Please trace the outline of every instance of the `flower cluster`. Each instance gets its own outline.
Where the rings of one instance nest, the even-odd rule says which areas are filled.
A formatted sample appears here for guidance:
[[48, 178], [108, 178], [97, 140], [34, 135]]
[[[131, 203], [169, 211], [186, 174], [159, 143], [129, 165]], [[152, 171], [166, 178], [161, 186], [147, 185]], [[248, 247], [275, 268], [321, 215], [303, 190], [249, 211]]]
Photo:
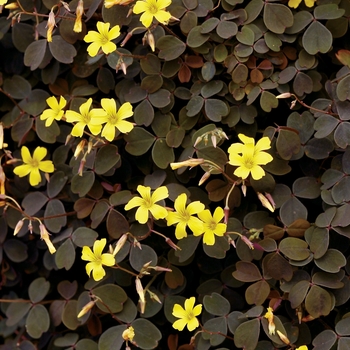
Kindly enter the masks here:
[[53, 122], [55, 120], [61, 120], [65, 115], [65, 120], [70, 123], [75, 123], [71, 132], [72, 136], [78, 137], [82, 137], [85, 127], [88, 127], [89, 131], [94, 135], [98, 135], [102, 131], [101, 136], [111, 142], [116, 137], [116, 128], [119, 132], [128, 133], [133, 129], [133, 124], [125, 120], [133, 115], [132, 105], [128, 102], [124, 103], [118, 110], [116, 102], [113, 98], [105, 98], [101, 99], [101, 104], [102, 108], [91, 108], [92, 102], [92, 98], [90, 98], [84, 103], [80, 105], [79, 112], [68, 110], [64, 112], [67, 102], [63, 96], [61, 96], [59, 101], [59, 103], [55, 97], [49, 97], [46, 101], [50, 108], [45, 110], [40, 117], [41, 120], [45, 120], [45, 126], [49, 127]]
[[[223, 236], [226, 231], [226, 224], [220, 222], [224, 217], [224, 212], [221, 207], [217, 207], [212, 215], [209, 209], [205, 209], [204, 204], [198, 201], [192, 202], [186, 206], [187, 196], [184, 192], [176, 198], [174, 203], [175, 211], [169, 211], [164, 207], [158, 204], [158, 202], [168, 197], [168, 190], [166, 186], [162, 186], [157, 189], [151, 194], [151, 188], [140, 185], [136, 188], [140, 195], [132, 198], [125, 206], [125, 210], [129, 210], [133, 208], [138, 207], [135, 214], [135, 218], [139, 223], [143, 224], [147, 223], [150, 213], [155, 220], [166, 219], [168, 226], [176, 224], [175, 235], [177, 239], [181, 239], [187, 237], [187, 227], [193, 232], [194, 236], [198, 236], [203, 235], [203, 242], [208, 245], [215, 245], [215, 236]], [[198, 217], [194, 216], [196, 213]]]

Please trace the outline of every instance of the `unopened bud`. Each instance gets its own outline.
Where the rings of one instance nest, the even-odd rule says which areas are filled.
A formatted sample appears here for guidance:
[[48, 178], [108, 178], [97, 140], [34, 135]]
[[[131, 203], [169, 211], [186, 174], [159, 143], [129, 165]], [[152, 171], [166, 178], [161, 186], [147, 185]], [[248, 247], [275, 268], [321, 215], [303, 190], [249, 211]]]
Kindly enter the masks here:
[[290, 92], [287, 92], [283, 93], [275, 97], [278, 99], [290, 98], [292, 95]]
[[163, 304], [162, 303], [158, 296], [154, 293], [149, 290], [146, 291], [149, 293], [151, 299], [159, 303], [159, 304]]
[[170, 163], [170, 166], [173, 171], [182, 167], [188, 167], [192, 168], [196, 166], [200, 165], [204, 163], [204, 159], [202, 158], [188, 158], [190, 159], [180, 162]]
[[61, 0], [61, 3], [68, 12], [70, 12], [71, 11], [69, 7], [68, 3], [65, 2]]
[[156, 271], [161, 272], [172, 272], [172, 270], [171, 269], [159, 266], [152, 266], [148, 267]]
[[217, 142], [216, 136], [214, 135], [212, 135], [211, 138], [212, 143], [214, 148], [216, 148]]
[[87, 149], [87, 153], [88, 155], [91, 151], [93, 147], [93, 145], [92, 141], [90, 141], [89, 140]]
[[145, 299], [144, 290], [141, 282], [139, 278], [137, 277], [135, 280], [136, 290], [139, 296], [141, 302], [145, 303]]
[[75, 159], [77, 159], [80, 153], [83, 153], [86, 142], [86, 140], [84, 139], [82, 139], [77, 146], [75, 150], [74, 155]]
[[6, 178], [5, 174], [3, 170], [3, 168], [0, 164], [0, 194], [5, 194], [5, 184]]
[[270, 202], [262, 193], [258, 192], [257, 193], [258, 197], [263, 206], [272, 212], [274, 212], [275, 208]]
[[33, 227], [32, 222], [33, 221], [29, 220], [28, 227], [28, 229], [31, 235], [33, 232]]
[[4, 135], [3, 125], [4, 124], [0, 123], [0, 149], [4, 148], [3, 147]]
[[245, 198], [246, 196], [246, 194], [247, 188], [244, 182], [243, 181], [241, 188], [242, 192], [244, 196]]
[[9, 10], [15, 10], [19, 8], [19, 6], [17, 2], [13, 2], [11, 3], [6, 5], [5, 8]]
[[291, 344], [290, 343], [290, 340], [281, 332], [278, 330], [276, 331], [281, 340], [287, 345]]
[[129, 233], [126, 233], [122, 235], [118, 241], [113, 251], [112, 256], [113, 254], [114, 258], [121, 249], [124, 245], [127, 240], [128, 234]]
[[22, 228], [24, 223], [24, 219], [22, 219], [18, 221], [15, 227], [14, 232], [14, 236], [18, 234], [18, 233], [21, 229]]
[[200, 186], [210, 177], [211, 173], [209, 172], [205, 172], [203, 176], [201, 178], [198, 184], [198, 186]]
[[94, 307], [95, 303], [96, 302], [92, 300], [86, 304], [82, 309], [77, 316], [77, 318], [79, 318], [83, 316]]
[[147, 35], [147, 41], [153, 52], [155, 51], [155, 40], [153, 34], [150, 32], [148, 32]]
[[85, 167], [86, 159], [84, 158], [82, 159], [81, 159], [78, 171], [78, 175], [81, 176], [83, 175], [84, 165]]
[[197, 147], [195, 146], [202, 141], [202, 137], [199, 136], [199, 138], [198, 136], [193, 146], [193, 147]]
[[181, 250], [180, 247], [177, 246], [170, 238], [166, 238], [165, 240], [168, 245], [175, 250]]

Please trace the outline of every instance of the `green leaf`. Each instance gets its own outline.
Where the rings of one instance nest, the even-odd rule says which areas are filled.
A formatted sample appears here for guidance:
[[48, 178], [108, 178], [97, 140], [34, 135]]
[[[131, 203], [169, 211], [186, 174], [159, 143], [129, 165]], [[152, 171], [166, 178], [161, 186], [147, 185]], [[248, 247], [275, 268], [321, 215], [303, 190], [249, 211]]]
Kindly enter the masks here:
[[[6, 326], [10, 327], [14, 326], [22, 320], [27, 314], [30, 309], [31, 309], [32, 305], [30, 302], [13, 302], [15, 303], [10, 303], [6, 310], [6, 314], [7, 318], [6, 322]], [[19, 301], [23, 299], [17, 299]]]
[[225, 336], [227, 333], [227, 321], [225, 317], [218, 317], [210, 319], [204, 323], [203, 327], [210, 332], [207, 333], [205, 332], [202, 333], [202, 337], [206, 340], [210, 340], [210, 345], [214, 347], [219, 345], [225, 340]]
[[36, 132], [38, 136], [43, 142], [51, 144], [55, 143], [58, 135], [60, 135], [61, 130], [60, 129], [56, 121], [54, 120], [50, 127], [46, 127], [45, 125], [45, 121], [38, 118], [35, 120]]
[[78, 303], [77, 300], [69, 300], [66, 304], [63, 311], [62, 316], [62, 321], [65, 326], [70, 330], [74, 330], [80, 325], [80, 321], [77, 319], [77, 315], [80, 310], [77, 310]]
[[187, 38], [186, 42], [189, 47], [193, 48], [197, 48], [204, 44], [209, 38], [209, 34], [202, 34], [202, 28], [199, 26], [195, 26], [197, 27], [192, 28], [187, 37]]
[[150, 266], [156, 266], [157, 264], [158, 258], [156, 253], [150, 246], [141, 244], [141, 250], [139, 247], [135, 246], [130, 250], [130, 257], [129, 255], [131, 267], [132, 266], [136, 271], [141, 271], [142, 267], [147, 263], [151, 262]]
[[[323, 228], [315, 227], [309, 243], [310, 247], [310, 251], [314, 253], [314, 259], [318, 259], [322, 257], [327, 251], [329, 243], [329, 234], [327, 229]], [[317, 224], [317, 219], [316, 221], [316, 226]]]
[[338, 250], [334, 249], [328, 249], [326, 253], [320, 258], [314, 260], [317, 267], [318, 267], [322, 270], [331, 273], [336, 273], [340, 271], [340, 269], [346, 265], [346, 259], [342, 253]]
[[37, 303], [43, 300], [47, 294], [49, 290], [50, 286], [50, 284], [45, 278], [41, 277], [36, 279], [29, 285], [28, 291], [29, 297], [32, 303]]
[[166, 169], [170, 163], [174, 162], [175, 158], [174, 152], [172, 148], [168, 146], [165, 139], [161, 138], [160, 138], [155, 141], [152, 151], [152, 158], [155, 164], [156, 165], [161, 169]]
[[328, 136], [335, 128], [339, 123], [339, 120], [338, 120], [332, 116], [327, 115], [323, 115], [319, 117], [315, 120], [314, 126], [314, 130], [315, 128], [316, 132], [314, 136], [317, 138], [322, 138]]
[[10, 78], [8, 78], [4, 80], [3, 87], [4, 91], [9, 94], [12, 98], [17, 99], [22, 99], [27, 98], [30, 94], [32, 89], [30, 84], [28, 80], [27, 80], [21, 76], [17, 75], [14, 75]]
[[293, 223], [295, 220], [300, 219], [307, 219], [307, 216], [308, 212], [306, 207], [295, 197], [292, 197], [289, 199], [284, 203], [283, 204], [280, 209], [280, 214], [282, 222], [287, 226]]
[[162, 334], [156, 326], [152, 323], [145, 319], [139, 318], [133, 321], [131, 325], [134, 329], [135, 333], [134, 341], [137, 343], [140, 348], [147, 350], [156, 348], [160, 339], [162, 338]]
[[324, 20], [337, 19], [343, 16], [345, 12], [345, 10], [343, 9], [339, 9], [337, 4], [326, 4], [322, 5], [319, 5], [315, 7], [314, 12], [314, 17], [318, 20]]
[[159, 59], [156, 55], [152, 54], [147, 54], [146, 57], [141, 59], [140, 61], [141, 69], [147, 74], [152, 75], [156, 75], [160, 73], [161, 71], [161, 63]]
[[305, 147], [305, 155], [312, 159], [323, 159], [328, 158], [329, 154], [333, 151], [334, 148], [332, 142], [327, 138], [318, 139], [316, 138], [311, 138], [307, 143]]
[[135, 127], [129, 134], [124, 136], [124, 138], [127, 143], [125, 147], [126, 151], [133, 155], [137, 156], [142, 155], [147, 152], [152, 145], [156, 138], [150, 133], [144, 129], [139, 127]]
[[319, 52], [323, 53], [327, 53], [330, 49], [332, 45], [333, 39], [331, 32], [321, 23], [317, 21], [313, 21], [310, 25], [306, 30], [303, 35], [302, 39], [302, 43], [304, 48], [310, 55], [314, 55]]
[[24, 56], [24, 65], [30, 68], [32, 71], [38, 68], [42, 62], [45, 56], [47, 45], [47, 40], [45, 39], [39, 39], [41, 40], [34, 41], [26, 48]]
[[240, 43], [251, 46], [251, 45], [255, 44], [254, 43], [255, 36], [253, 30], [248, 27], [249, 26], [244, 25], [241, 30], [241, 31], [237, 33], [236, 38]]
[[145, 90], [149, 93], [153, 93], [160, 89], [161, 88], [163, 84], [163, 80], [162, 76], [158, 75], [154, 75], [150, 76], [147, 76], [142, 79], [141, 84], [141, 88]]
[[138, 125], [143, 125], [148, 126], [153, 122], [154, 116], [154, 109], [152, 105], [148, 100], [149, 99], [145, 99], [139, 104], [135, 108], [133, 117], [135, 121]]
[[217, 293], [213, 293], [209, 296], [210, 295], [205, 295], [203, 299], [203, 304], [207, 312], [208, 312], [213, 315], [218, 316], [224, 316], [228, 314], [230, 310], [230, 304], [228, 300], [219, 294]]
[[253, 282], [258, 281], [262, 279], [262, 276], [259, 270], [256, 265], [250, 262], [246, 261], [238, 261], [236, 264], [236, 271], [233, 272], [233, 277], [240, 281], [245, 282]]
[[75, 245], [79, 247], [87, 246], [91, 247], [97, 238], [99, 234], [95, 231], [89, 228], [85, 227], [79, 227], [73, 232], [72, 237], [72, 239]]
[[64, 205], [63, 204], [60, 200], [56, 199], [52, 199], [47, 203], [44, 215], [46, 217], [57, 216], [50, 219], [45, 219], [44, 221], [45, 225], [49, 231], [56, 233], [59, 233], [63, 227], [67, 224], [67, 219]]
[[91, 189], [94, 183], [95, 177], [95, 176], [94, 172], [90, 171], [85, 171], [81, 177], [79, 174], [74, 175], [71, 181], [71, 188], [72, 192], [77, 194], [81, 197], [84, 197]]
[[350, 123], [348, 122], [341, 122], [335, 131], [334, 134], [334, 140], [338, 146], [344, 149], [350, 144]]
[[344, 318], [335, 324], [335, 330], [339, 336], [349, 336], [350, 334], [350, 328], [349, 319], [345, 318]]
[[312, 285], [305, 299], [305, 307], [308, 312], [312, 317], [317, 318], [321, 316], [327, 316], [331, 312], [333, 304], [331, 294], [324, 289], [316, 285]]
[[274, 33], [279, 34], [284, 33], [285, 29], [293, 25], [293, 15], [290, 9], [286, 6], [281, 4], [269, 3], [265, 3], [264, 11], [263, 15], [264, 23], [269, 30]]
[[207, 99], [205, 100], [204, 109], [207, 117], [211, 120], [217, 122], [221, 121], [221, 118], [225, 116], [230, 112], [226, 103], [218, 99]]
[[68, 237], [62, 245], [60, 245], [55, 254], [55, 261], [58, 268], [64, 268], [68, 271], [73, 265], [75, 260], [76, 254], [75, 249], [71, 240]]
[[312, 343], [313, 345], [321, 350], [327, 350], [331, 349], [333, 345], [334, 345], [338, 338], [337, 334], [332, 330], [328, 329], [327, 329], [318, 334], [314, 339]]
[[169, 131], [166, 135], [166, 142], [169, 147], [174, 148], [178, 148], [181, 144], [185, 136], [185, 131], [182, 127], [178, 127]]
[[305, 241], [298, 238], [292, 237], [287, 237], [282, 240], [279, 245], [279, 249], [284, 255], [290, 259], [298, 261], [304, 260], [308, 258], [310, 254], [310, 252], [308, 248], [308, 244]]
[[79, 339], [79, 335], [76, 333], [67, 333], [62, 337], [56, 338], [54, 342], [54, 345], [60, 347], [72, 346], [76, 344]]
[[120, 350], [124, 344], [125, 341], [122, 337], [122, 333], [127, 329], [127, 325], [120, 325], [108, 328], [105, 332], [103, 332], [99, 339], [98, 346], [100, 350], [105, 349], [107, 349]]
[[289, 296], [288, 298], [291, 304], [291, 307], [294, 309], [300, 306], [303, 302], [306, 296], [310, 286], [310, 281], [306, 280], [302, 280], [298, 282], [290, 289]]
[[77, 55], [77, 52], [74, 46], [68, 43], [59, 35], [54, 35], [52, 38], [52, 42], [49, 42], [49, 48], [53, 57], [58, 61], [62, 63], [68, 64], [73, 62], [73, 58]]
[[179, 262], [181, 263], [186, 261], [192, 257], [198, 245], [201, 240], [201, 237], [199, 236], [188, 235], [187, 237], [179, 241], [177, 244], [180, 248], [180, 250], [176, 250], [175, 255], [179, 258]]
[[216, 31], [219, 36], [224, 39], [227, 39], [232, 37], [236, 35], [238, 31], [238, 27], [236, 23], [232, 21], [227, 21], [224, 20], [220, 21], [216, 28]]
[[312, 177], [299, 177], [293, 184], [293, 194], [298, 197], [303, 198], [314, 199], [320, 196], [320, 185], [316, 178]]
[[110, 144], [111, 145], [106, 145], [100, 148], [98, 152], [97, 153], [95, 160], [95, 167], [94, 169], [96, 173], [97, 174], [101, 175], [106, 173], [107, 172], [117, 164], [120, 160], [120, 156], [118, 152], [118, 147]]
[[350, 187], [349, 189], [350, 183], [350, 176], [345, 176], [347, 177], [343, 177], [340, 181], [335, 184], [331, 190], [331, 192], [334, 202], [338, 204], [342, 204], [342, 203], [350, 201]]
[[216, 71], [216, 67], [214, 63], [212, 62], [205, 62], [202, 67], [201, 69], [201, 73], [204, 80], [208, 82], [209, 81], [215, 76]]
[[98, 350], [98, 346], [97, 343], [90, 339], [80, 339], [75, 345], [75, 350]]
[[7, 239], [4, 244], [3, 247], [4, 251], [10, 260], [17, 263], [25, 261], [28, 257], [28, 251], [27, 253], [28, 248], [27, 244], [23, 242], [16, 239]]
[[109, 235], [113, 238], [117, 239], [118, 238], [123, 234], [129, 231], [129, 224], [125, 217], [119, 212], [114, 209], [110, 209], [108, 213], [106, 223], [107, 230]]
[[78, 286], [77, 281], [70, 282], [66, 280], [63, 280], [58, 284], [57, 289], [61, 296], [66, 299], [70, 299], [74, 296], [77, 291]]
[[120, 287], [114, 284], [107, 284], [97, 287], [92, 290], [93, 294], [97, 296], [102, 302], [98, 301], [96, 304], [98, 308], [104, 312], [109, 313], [109, 312], [116, 313], [122, 311], [123, 305], [126, 301], [128, 297], [124, 290]]
[[276, 145], [277, 151], [281, 158], [286, 160], [290, 160], [292, 156], [296, 154], [300, 151], [301, 143], [299, 137], [297, 133], [293, 131], [284, 129], [281, 129], [278, 134]]
[[278, 100], [271, 92], [267, 91], [262, 91], [260, 101], [260, 105], [262, 109], [266, 112], [271, 112], [272, 108], [277, 108], [278, 104]]
[[235, 332], [234, 339], [235, 346], [239, 348], [243, 348], [246, 350], [255, 350], [258, 342], [260, 331], [260, 322], [258, 318], [253, 319], [241, 324], [237, 327]]
[[49, 314], [47, 310], [44, 306], [40, 304], [35, 304], [29, 312], [26, 321], [26, 330], [31, 337], [35, 339], [36, 339], [40, 338], [43, 333], [47, 331], [48, 331], [50, 324], [50, 319]]
[[65, 185], [68, 179], [68, 178], [63, 171], [57, 171], [50, 177], [50, 181], [47, 185], [47, 191], [48, 197], [52, 199], [53, 198], [57, 196], [61, 191]]
[[169, 61], [177, 58], [185, 51], [186, 47], [185, 43], [184, 43], [180, 40], [174, 36], [170, 35], [166, 35], [159, 38], [156, 43], [156, 46], [159, 50], [158, 56], [160, 59], [164, 59], [165, 61]]
[[186, 107], [188, 117], [192, 117], [198, 114], [201, 110], [204, 104], [204, 99], [200, 96], [194, 96], [188, 103]]
[[261, 305], [264, 303], [268, 296], [270, 292], [270, 287], [268, 283], [264, 280], [261, 280], [251, 285], [246, 289], [245, 294], [245, 298], [248, 304], [253, 305]]

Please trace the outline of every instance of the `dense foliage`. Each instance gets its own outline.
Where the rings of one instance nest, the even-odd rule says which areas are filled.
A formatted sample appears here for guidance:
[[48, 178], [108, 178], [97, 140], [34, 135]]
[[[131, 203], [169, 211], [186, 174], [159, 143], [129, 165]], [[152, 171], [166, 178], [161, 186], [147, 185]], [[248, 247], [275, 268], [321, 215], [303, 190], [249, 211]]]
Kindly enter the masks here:
[[0, 337], [5, 341], [0, 350], [65, 349], [85, 350], [150, 349], [220, 349], [271, 350], [277, 348], [299, 350], [350, 349], [350, 65], [349, 36], [350, 0], [116, 0], [74, 0], [69, 3], [56, 0], [0, 0], [0, 254], [1, 268], [0, 301]]

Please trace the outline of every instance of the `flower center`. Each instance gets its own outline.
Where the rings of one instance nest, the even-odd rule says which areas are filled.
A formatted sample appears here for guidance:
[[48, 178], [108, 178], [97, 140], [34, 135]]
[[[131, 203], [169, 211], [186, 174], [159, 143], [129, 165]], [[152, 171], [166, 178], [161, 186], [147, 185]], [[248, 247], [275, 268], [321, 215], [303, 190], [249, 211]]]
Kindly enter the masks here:
[[114, 127], [117, 124], [118, 120], [119, 119], [117, 115], [111, 114], [113, 115], [109, 114], [108, 117], [108, 119], [109, 123], [113, 125]]
[[82, 114], [82, 120], [85, 124], [89, 124], [91, 120], [91, 117], [89, 113], [87, 114]]
[[145, 208], [149, 209], [150, 208], [152, 207], [154, 203], [153, 202], [151, 198], [148, 198], [144, 199], [144, 204]]
[[157, 14], [157, 13], [159, 10], [157, 6], [156, 2], [152, 2], [154, 1], [150, 2], [148, 7], [148, 11], [153, 15]]
[[38, 160], [33, 158], [29, 163], [29, 165], [33, 168], [37, 168], [35, 169], [39, 168], [39, 162]]
[[180, 210], [179, 214], [182, 220], [186, 222], [188, 222], [190, 220], [190, 216], [188, 212], [185, 210], [181, 211]]
[[208, 224], [208, 228], [212, 231], [214, 231], [216, 229], [217, 225], [218, 224], [214, 221], [210, 221]]
[[108, 37], [109, 36], [101, 35], [101, 46], [105, 45], [106, 44], [110, 41]]
[[248, 158], [244, 159], [244, 165], [247, 169], [251, 169], [255, 166], [254, 159], [252, 158]]

